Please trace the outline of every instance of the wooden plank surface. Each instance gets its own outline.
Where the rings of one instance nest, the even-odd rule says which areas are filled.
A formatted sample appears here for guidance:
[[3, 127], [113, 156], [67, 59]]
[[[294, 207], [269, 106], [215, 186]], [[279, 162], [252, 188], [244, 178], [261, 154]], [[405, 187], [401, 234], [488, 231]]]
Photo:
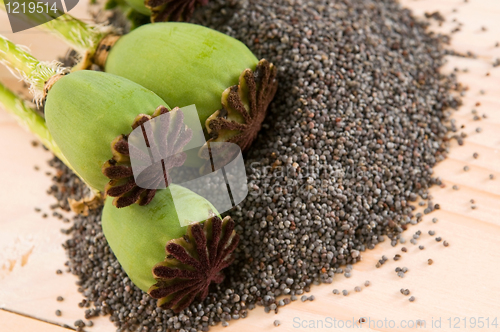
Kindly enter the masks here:
[[[500, 67], [494, 69], [491, 64], [500, 56], [500, 48], [494, 46], [500, 40], [500, 0], [402, 0], [403, 4], [419, 15], [438, 10], [446, 17], [446, 22], [440, 27], [433, 23], [432, 29], [448, 33], [462, 21], [461, 31], [452, 35], [452, 48], [463, 53], [471, 51], [478, 55], [476, 59], [450, 57], [444, 70], [450, 73], [456, 66], [459, 80], [469, 88], [462, 108], [453, 116], [468, 135], [462, 147], [453, 142], [449, 158], [435, 168], [435, 173], [444, 180], [445, 188], [434, 187], [431, 192], [441, 209], [424, 217], [424, 221], [405, 232], [404, 236], [408, 241], [416, 230], [423, 231], [419, 243], [426, 247], [422, 250], [407, 242], [408, 251], [398, 263], [391, 259], [397, 253], [401, 253], [400, 248], [392, 248], [388, 241], [363, 254], [363, 260], [355, 265], [351, 279], [336, 275], [333, 284], [311, 287], [317, 300], [303, 303], [299, 301], [280, 309], [279, 314], [265, 314], [262, 308], [251, 311], [247, 319], [230, 322], [229, 328], [215, 327], [213, 331], [223, 330], [236, 331], [277, 330], [290, 331], [307, 327], [316, 331], [330, 330], [328, 323], [341, 320], [345, 327], [336, 326], [338, 330], [349, 331], [345, 325], [364, 317], [369, 321], [362, 326], [369, 331], [406, 331], [402, 323], [410, 326], [418, 320], [426, 321], [420, 331], [496, 331], [500, 330], [500, 242], [500, 91]], [[66, 237], [58, 230], [65, 225], [51, 216], [45, 219], [33, 209], [38, 206], [47, 212], [54, 200], [45, 193], [51, 182], [44, 173], [49, 170], [45, 162], [51, 155], [41, 149], [31, 147], [32, 136], [21, 129], [9, 115], [0, 109], [0, 145], [2, 152], [0, 159], [0, 188], [10, 188], [0, 192], [0, 308], [5, 308], [47, 321], [70, 325], [83, 317], [83, 310], [76, 305], [82, 298], [74, 283], [76, 279], [67, 273], [56, 275], [55, 270], [64, 268], [65, 254], [60, 245]], [[4, 12], [0, 14], [0, 32], [14, 41], [30, 46], [37, 57], [48, 60], [65, 53], [65, 46], [47, 34], [32, 30], [10, 35]], [[26, 321], [4, 326], [0, 323], [0, 331], [46, 331], [41, 328], [35, 329], [32, 319], [0, 311], [0, 322], [6, 317], [10, 321]], [[114, 327], [106, 317], [94, 319], [95, 325], [89, 331], [115, 331]], [[21, 86], [4, 68], [0, 68], [0, 81], [17, 88]], [[471, 318], [489, 318], [490, 327], [470, 327]], [[446, 248], [426, 233], [431, 229], [451, 244]], [[410, 270], [403, 279], [396, 277], [395, 266], [406, 266]], [[398, 291], [407, 287], [417, 299], [412, 303]], [[382, 255], [391, 258], [381, 269], [376, 269], [375, 264]], [[85, 8], [81, 2], [72, 13], [79, 17], [85, 17]], [[331, 294], [333, 288], [350, 290], [347, 297]], [[486, 114], [487, 118], [474, 122], [471, 109], [476, 109], [479, 115]], [[362, 293], [354, 293], [354, 286], [362, 285]], [[477, 209], [471, 209], [470, 199], [476, 200]], [[364, 280], [371, 280], [371, 287], [363, 287]], [[57, 308], [63, 312], [61, 318], [54, 315]], [[55, 301], [59, 294], [65, 298], [64, 302]], [[274, 327], [273, 320], [280, 320], [281, 326]], [[426, 262], [430, 257], [435, 261], [430, 267]], [[499, 328], [490, 325], [496, 317]], [[474, 151], [480, 155], [476, 160], [472, 156]], [[465, 164], [471, 168], [467, 173], [463, 169]], [[432, 223], [431, 218], [439, 218], [438, 223]], [[320, 321], [324, 323], [324, 328], [317, 328]], [[489, 174], [494, 174], [495, 180], [489, 180]], [[33, 165], [38, 165], [41, 170], [35, 171]], [[456, 183], [460, 190], [451, 189]], [[481, 133], [476, 132], [477, 127], [483, 128]]]
[[1, 331], [25, 331], [48, 332], [67, 332], [69, 329], [47, 322], [30, 318], [6, 311], [0, 310]]

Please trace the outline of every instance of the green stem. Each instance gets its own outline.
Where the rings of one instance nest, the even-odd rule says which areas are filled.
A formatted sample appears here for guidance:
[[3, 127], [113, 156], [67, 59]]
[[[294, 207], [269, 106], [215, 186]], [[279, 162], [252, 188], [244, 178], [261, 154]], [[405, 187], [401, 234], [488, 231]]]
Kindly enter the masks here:
[[27, 51], [19, 46], [16, 45], [4, 37], [0, 35], [0, 62], [7, 66], [13, 73], [18, 75], [26, 82], [30, 84], [36, 99], [39, 99], [43, 94], [44, 86], [46, 81], [53, 76], [61, 72], [61, 69], [57, 63], [47, 63], [41, 62], [34, 57]]
[[0, 83], [0, 104], [5, 110], [14, 115], [17, 121], [24, 127], [36, 136], [42, 143], [46, 147], [67, 165], [69, 166], [69, 164], [59, 148], [53, 139], [47, 127], [44, 119], [33, 109], [27, 105], [25, 101], [11, 91]]
[[65, 15], [44, 24], [42, 27], [47, 30], [56, 34], [61, 39], [83, 56], [88, 53], [94, 54], [99, 43], [106, 34], [98, 29], [90, 26], [67, 14]]

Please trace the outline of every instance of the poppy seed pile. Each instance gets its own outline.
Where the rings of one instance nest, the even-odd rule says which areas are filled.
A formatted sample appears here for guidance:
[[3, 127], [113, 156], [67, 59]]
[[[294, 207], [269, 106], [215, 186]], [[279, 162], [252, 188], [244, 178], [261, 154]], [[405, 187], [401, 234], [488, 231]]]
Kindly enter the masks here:
[[[234, 264], [225, 270], [226, 278], [222, 284], [214, 286], [203, 303], [196, 302], [179, 314], [155, 308], [156, 302], [132, 284], [107, 245], [100, 224], [100, 208], [87, 216], [76, 216], [71, 230], [72, 238], [64, 244], [69, 256], [68, 269], [79, 277], [79, 290], [84, 294], [87, 320], [101, 314], [110, 314], [119, 331], [154, 331], [168, 329], [187, 331], [203, 331], [220, 322], [226, 327], [233, 320], [243, 318], [258, 304], [274, 312], [308, 292], [312, 283], [331, 283], [335, 275], [345, 273], [341, 266], [359, 261], [364, 250], [373, 248], [387, 236], [395, 246], [408, 224], [416, 224], [421, 218], [414, 215], [411, 203], [420, 198], [429, 200], [428, 187], [441, 181], [433, 176], [433, 166], [446, 157], [449, 133], [457, 130], [449, 120], [450, 108], [457, 108], [461, 102], [450, 93], [461, 88], [454, 75], [445, 75], [438, 72], [448, 52], [442, 47], [449, 39], [426, 31], [427, 24], [414, 19], [410, 11], [391, 0], [379, 1], [356, 0], [318, 1], [280, 0], [274, 1], [254, 0], [250, 1], [214, 0], [194, 14], [193, 21], [228, 34], [242, 41], [260, 58], [266, 58], [278, 66], [279, 89], [271, 105], [261, 133], [245, 158], [249, 187], [249, 197], [230, 213], [238, 225], [236, 229], [241, 237]], [[62, 205], [72, 192], [63, 188], [72, 176], [62, 163], [52, 162], [59, 171], [59, 183], [51, 189]]]

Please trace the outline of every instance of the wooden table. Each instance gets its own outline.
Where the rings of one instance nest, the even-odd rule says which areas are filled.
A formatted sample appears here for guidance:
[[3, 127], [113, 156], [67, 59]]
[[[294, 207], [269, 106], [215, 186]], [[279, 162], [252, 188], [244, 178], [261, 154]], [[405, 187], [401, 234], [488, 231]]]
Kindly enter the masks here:
[[[230, 322], [229, 331], [293, 330], [316, 327], [315, 331], [330, 330], [329, 323], [335, 318], [348, 325], [366, 316], [365, 331], [400, 331], [420, 320], [426, 321], [422, 331], [450, 331], [463, 330], [498, 331], [491, 324], [494, 318], [500, 327], [500, 68], [492, 68], [493, 59], [500, 58], [500, 48], [493, 47], [500, 38], [500, 0], [425, 0], [402, 0], [404, 5], [414, 10], [418, 17], [438, 9], [447, 19], [441, 27], [433, 24], [432, 29], [448, 33], [462, 21], [461, 32], [452, 35], [452, 47], [459, 52], [473, 51], [478, 59], [451, 57], [444, 70], [448, 72], [458, 67], [459, 80], [470, 88], [464, 99], [464, 104], [454, 116], [459, 125], [463, 124], [468, 137], [462, 147], [453, 142], [449, 158], [434, 169], [446, 186], [432, 188], [431, 193], [442, 208], [424, 217], [424, 221], [405, 232], [404, 236], [408, 241], [416, 230], [423, 231], [419, 243], [426, 247], [422, 251], [407, 241], [408, 252], [398, 263], [391, 259], [401, 248], [392, 248], [388, 241], [363, 254], [363, 261], [355, 265], [351, 278], [336, 277], [333, 284], [311, 287], [316, 300], [312, 302], [296, 302], [281, 309], [279, 314], [265, 314], [262, 308], [251, 311], [247, 319]], [[65, 253], [60, 244], [67, 238], [59, 230], [66, 225], [49, 214], [49, 205], [55, 201], [45, 193], [50, 185], [50, 178], [43, 173], [49, 170], [46, 164], [51, 155], [40, 148], [31, 147], [32, 136], [17, 125], [10, 115], [0, 109], [0, 144], [2, 151], [0, 166], [0, 207], [0, 309], [0, 332], [35, 331], [49, 332], [64, 331], [63, 325], [73, 326], [74, 321], [83, 318], [83, 310], [76, 305], [82, 298], [75, 285], [76, 278], [70, 274], [56, 275], [56, 269], [64, 270]], [[16, 42], [29, 46], [35, 55], [44, 60], [50, 60], [66, 51], [66, 47], [52, 36], [34, 29], [12, 35], [4, 14], [0, 12], [0, 32]], [[110, 332], [116, 330], [106, 317], [98, 317], [87, 331]], [[17, 91], [22, 87], [4, 68], [0, 68], [0, 80]], [[491, 327], [473, 328], [469, 327], [470, 317], [488, 319]], [[426, 232], [431, 229], [451, 244], [446, 248]], [[86, 17], [85, 6], [82, 1], [71, 13], [78, 17]], [[395, 266], [407, 266], [409, 270], [404, 279], [396, 277]], [[416, 299], [412, 304], [400, 292], [400, 288], [408, 288]], [[390, 259], [381, 269], [375, 268], [375, 264], [384, 253]], [[333, 288], [349, 290], [350, 296], [332, 295]], [[488, 118], [473, 122], [472, 108], [480, 115], [486, 114]], [[39, 207], [50, 216], [45, 220], [33, 208]], [[471, 209], [470, 199], [475, 199], [477, 209]], [[362, 286], [361, 294], [354, 292], [354, 286]], [[337, 322], [337, 330], [350, 331]], [[62, 310], [62, 317], [55, 316], [56, 309]], [[63, 302], [55, 301], [58, 295], [65, 297]], [[282, 322], [278, 328], [272, 324], [275, 320]], [[371, 286], [364, 287], [364, 280], [370, 280]], [[474, 151], [480, 155], [476, 160], [472, 156]], [[463, 169], [465, 164], [471, 168], [467, 173]], [[433, 259], [434, 265], [426, 264], [429, 258]], [[435, 224], [431, 222], [432, 217], [440, 220]], [[491, 181], [488, 174], [492, 174], [497, 178]], [[220, 325], [212, 331], [224, 330]], [[456, 183], [460, 190], [451, 189]], [[483, 128], [481, 133], [476, 132], [477, 127]], [[440, 319], [441, 327], [435, 325]], [[464, 328], [464, 317], [468, 324]]]

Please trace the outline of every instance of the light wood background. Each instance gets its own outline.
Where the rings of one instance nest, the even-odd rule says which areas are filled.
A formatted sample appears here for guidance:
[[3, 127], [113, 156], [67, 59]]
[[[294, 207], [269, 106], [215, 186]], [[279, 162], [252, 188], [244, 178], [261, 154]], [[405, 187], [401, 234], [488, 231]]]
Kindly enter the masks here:
[[[442, 209], [424, 217], [424, 222], [410, 228], [404, 235], [408, 241], [417, 230], [423, 231], [418, 243], [425, 246], [424, 251], [407, 242], [408, 253], [401, 253], [400, 247], [392, 248], [388, 241], [363, 254], [363, 261], [355, 265], [351, 279], [336, 275], [333, 284], [311, 287], [316, 300], [312, 302], [295, 302], [281, 309], [278, 314], [265, 314], [262, 307], [251, 311], [247, 319], [230, 322], [227, 331], [298, 330], [298, 322], [304, 327], [328, 317], [356, 323], [362, 316], [372, 321], [363, 328], [370, 331], [396, 331], [407, 330], [400, 324], [412, 325], [418, 319], [426, 321], [420, 331], [500, 331], [500, 76], [500, 67], [493, 69], [492, 62], [500, 56], [500, 47], [494, 47], [500, 40], [500, 0], [402, 0], [404, 5], [414, 10], [417, 17], [439, 9], [447, 21], [440, 27], [433, 23], [432, 29], [448, 33], [462, 22], [461, 31], [452, 35], [452, 47], [459, 52], [473, 51], [478, 59], [451, 57], [444, 70], [448, 72], [458, 67], [459, 80], [470, 88], [464, 99], [464, 105], [454, 116], [469, 136], [461, 148], [454, 142], [448, 159], [437, 166], [434, 171], [444, 179], [445, 188], [435, 187], [430, 191]], [[34, 331], [49, 332], [64, 331], [63, 325], [72, 326], [76, 319], [83, 319], [83, 310], [76, 305], [82, 298], [75, 284], [76, 278], [70, 274], [56, 275], [57, 268], [65, 271], [65, 253], [60, 244], [67, 238], [60, 231], [66, 224], [51, 216], [49, 205], [55, 201], [45, 193], [50, 185], [50, 178], [45, 175], [50, 154], [39, 148], [31, 147], [32, 136], [17, 125], [10, 115], [0, 110], [0, 273], [0, 310], [0, 332]], [[2, 12], [0, 16], [0, 32], [16, 42], [29, 46], [36, 56], [44, 60], [51, 60], [66, 51], [66, 47], [49, 34], [33, 29], [13, 35], [10, 31], [6, 15]], [[98, 317], [87, 331], [111, 332], [116, 330], [106, 317]], [[21, 84], [4, 69], [0, 67], [0, 80], [16, 91], [21, 89]], [[480, 317], [491, 322], [496, 318], [499, 327], [471, 328], [470, 319]], [[71, 13], [77, 17], [86, 18], [83, 0]], [[410, 268], [404, 279], [398, 278], [394, 270], [397, 266]], [[408, 288], [416, 299], [412, 304], [400, 292], [400, 288]], [[378, 270], [374, 266], [384, 253], [390, 260]], [[472, 108], [481, 116], [485, 113], [488, 118], [473, 122]], [[330, 293], [335, 288], [351, 292], [347, 297]], [[46, 220], [33, 210], [37, 206], [50, 215]], [[447, 248], [433, 239], [438, 235], [451, 244]], [[398, 252], [404, 257], [398, 263], [391, 259]], [[470, 199], [475, 199], [476, 210], [471, 209]], [[354, 286], [362, 286], [362, 292], [354, 293]], [[61, 318], [54, 315], [57, 308], [63, 312]], [[58, 295], [64, 296], [64, 302], [55, 301]], [[336, 330], [348, 331], [352, 329], [337, 326]], [[435, 261], [430, 267], [426, 262], [430, 257]], [[363, 287], [365, 280], [371, 280], [371, 286]], [[278, 328], [272, 324], [275, 320], [282, 322]], [[452, 189], [454, 183], [461, 188], [457, 191]], [[480, 155], [476, 160], [472, 156], [474, 151]], [[465, 164], [471, 168], [467, 173], [463, 169]], [[433, 238], [426, 232], [436, 230]], [[441, 327], [432, 325], [441, 319]], [[440, 220], [435, 224], [431, 222], [432, 217]], [[325, 327], [310, 330], [333, 330]], [[489, 174], [494, 174], [495, 180], [489, 180]], [[474, 131], [478, 127], [482, 128], [481, 134]], [[213, 331], [223, 330], [218, 325]], [[39, 171], [34, 170], [35, 165], [40, 167]]]

